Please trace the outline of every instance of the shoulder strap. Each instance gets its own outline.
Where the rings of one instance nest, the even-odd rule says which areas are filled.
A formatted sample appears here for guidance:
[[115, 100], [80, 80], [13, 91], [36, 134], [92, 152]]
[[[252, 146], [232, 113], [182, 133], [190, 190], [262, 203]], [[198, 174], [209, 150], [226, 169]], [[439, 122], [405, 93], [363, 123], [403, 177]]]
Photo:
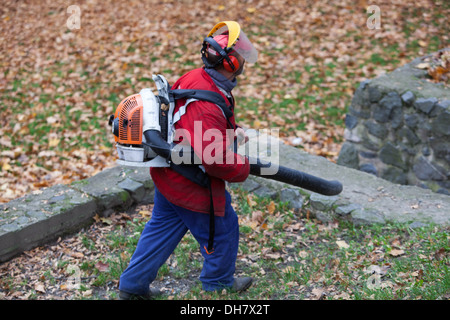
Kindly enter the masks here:
[[189, 99], [194, 99], [198, 100], [207, 101], [215, 104], [221, 108], [223, 112], [227, 119], [228, 119], [233, 115], [232, 111], [228, 107], [222, 95], [216, 92], [206, 90], [184, 89], [176, 89], [170, 91], [172, 95], [175, 100], [184, 98]]

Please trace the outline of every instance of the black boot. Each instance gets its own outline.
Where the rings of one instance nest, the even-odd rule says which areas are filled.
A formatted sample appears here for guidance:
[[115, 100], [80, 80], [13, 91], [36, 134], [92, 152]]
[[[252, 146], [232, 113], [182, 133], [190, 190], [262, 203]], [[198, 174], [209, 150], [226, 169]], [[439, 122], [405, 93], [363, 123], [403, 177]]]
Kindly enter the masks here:
[[232, 286], [232, 290], [239, 292], [245, 291], [246, 290], [252, 285], [253, 279], [254, 278], [248, 277], [244, 277], [242, 278], [235, 278]]

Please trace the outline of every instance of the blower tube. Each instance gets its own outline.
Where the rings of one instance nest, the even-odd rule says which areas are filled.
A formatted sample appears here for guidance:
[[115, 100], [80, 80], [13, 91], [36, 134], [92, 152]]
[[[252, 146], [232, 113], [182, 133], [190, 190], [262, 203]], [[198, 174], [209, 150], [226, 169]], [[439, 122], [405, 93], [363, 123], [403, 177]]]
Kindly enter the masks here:
[[[271, 163], [262, 161], [258, 158], [249, 158], [250, 166], [250, 174], [264, 178], [286, 183], [295, 186], [315, 192], [324, 195], [331, 196], [336, 195], [342, 192], [343, 188], [342, 184], [338, 181], [334, 180], [330, 181], [296, 170], [282, 166], [278, 166], [278, 171], [274, 174], [264, 175], [261, 169], [270, 167]], [[150, 145], [154, 152], [166, 159], [170, 160], [173, 147], [161, 137], [161, 133], [156, 130], [148, 130], [143, 133], [146, 140]], [[177, 172], [189, 176], [191, 180], [203, 186], [207, 186], [207, 176], [198, 166], [183, 164], [176, 165], [171, 162], [171, 168]]]

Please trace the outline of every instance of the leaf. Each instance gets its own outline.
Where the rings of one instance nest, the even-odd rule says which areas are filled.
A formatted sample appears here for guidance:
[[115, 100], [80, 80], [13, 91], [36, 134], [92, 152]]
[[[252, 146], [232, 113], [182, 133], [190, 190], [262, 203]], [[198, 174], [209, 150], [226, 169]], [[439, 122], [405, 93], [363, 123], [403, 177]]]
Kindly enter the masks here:
[[34, 287], [35, 291], [42, 293], [46, 293], [44, 285], [41, 283], [36, 283]]
[[109, 269], [109, 264], [106, 264], [100, 261], [95, 264], [95, 268], [96, 268], [101, 272], [107, 272]]
[[252, 195], [250, 194], [248, 194], [247, 197], [247, 202], [250, 207], [253, 207], [257, 205], [257, 203], [252, 199]]
[[315, 288], [312, 290], [312, 294], [313, 294], [315, 299], [320, 300], [323, 296], [325, 292], [325, 290], [321, 288]]
[[349, 246], [346, 242], [342, 240], [338, 240], [337, 242], [336, 240], [336, 245], [337, 243], [338, 247], [342, 249], [342, 248], [346, 249], [350, 247]]
[[267, 209], [269, 213], [269, 214], [273, 214], [275, 211], [276, 207], [274, 201], [271, 201], [269, 205], [268, 204]]
[[149, 217], [151, 212], [147, 210], [142, 210], [137, 213], [143, 217]]
[[395, 257], [400, 256], [404, 254], [405, 254], [404, 250], [400, 249], [394, 249], [390, 251], [389, 254]]
[[58, 145], [60, 143], [60, 139], [58, 138], [52, 138], [54, 139], [50, 139], [49, 142], [49, 147], [54, 147]]

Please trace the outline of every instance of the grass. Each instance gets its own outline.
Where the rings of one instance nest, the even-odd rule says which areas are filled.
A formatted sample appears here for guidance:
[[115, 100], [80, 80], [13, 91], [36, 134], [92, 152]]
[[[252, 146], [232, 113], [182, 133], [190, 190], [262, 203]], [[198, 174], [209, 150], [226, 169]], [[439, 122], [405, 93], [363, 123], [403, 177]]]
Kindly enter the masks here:
[[[196, 241], [190, 233], [186, 234], [174, 252], [160, 270], [154, 284], [163, 289], [164, 295], [158, 299], [191, 300], [241, 299], [261, 300], [265, 299], [276, 300], [337, 299], [368, 300], [441, 300], [450, 298], [449, 247], [449, 228], [431, 225], [413, 229], [405, 224], [392, 224], [365, 226], [356, 226], [343, 220], [325, 224], [309, 216], [308, 204], [299, 213], [289, 209], [288, 204], [254, 196], [241, 190], [234, 190], [232, 194], [240, 222], [240, 240], [236, 272], [236, 276], [252, 276], [255, 280], [254, 285], [243, 294], [225, 290], [211, 293], [202, 291], [198, 277], [201, 271], [203, 260]], [[39, 283], [43, 283], [48, 291], [55, 291], [58, 297], [71, 293], [70, 299], [117, 299], [117, 284], [121, 274], [126, 267], [149, 216], [138, 213], [128, 215], [121, 214], [125, 221], [116, 216], [100, 219], [87, 230], [81, 232], [67, 241], [78, 244], [77, 249], [70, 250], [84, 253], [68, 257], [59, 253], [56, 259], [45, 258], [53, 261], [51, 268], [43, 262], [41, 268], [34, 271]], [[0, 282], [0, 294], [13, 294], [20, 291], [28, 291], [28, 299], [45, 299], [42, 293], [35, 290], [36, 281], [5, 275]], [[81, 278], [81, 288], [70, 291], [59, 290], [69, 275], [66, 270], [74, 264], [79, 267]], [[38, 248], [33, 256], [45, 253], [46, 248]], [[53, 247], [54, 254], [67, 251]]]

